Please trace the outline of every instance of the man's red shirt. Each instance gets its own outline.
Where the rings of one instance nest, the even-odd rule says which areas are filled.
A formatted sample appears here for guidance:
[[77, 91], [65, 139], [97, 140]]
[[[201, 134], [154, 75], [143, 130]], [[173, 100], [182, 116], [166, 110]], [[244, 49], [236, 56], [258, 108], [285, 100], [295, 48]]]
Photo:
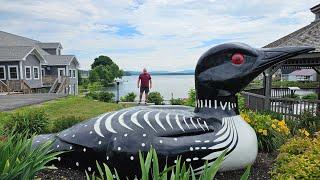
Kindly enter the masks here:
[[139, 79], [141, 80], [141, 87], [149, 87], [149, 80], [151, 80], [151, 77], [149, 73], [142, 73], [139, 75]]

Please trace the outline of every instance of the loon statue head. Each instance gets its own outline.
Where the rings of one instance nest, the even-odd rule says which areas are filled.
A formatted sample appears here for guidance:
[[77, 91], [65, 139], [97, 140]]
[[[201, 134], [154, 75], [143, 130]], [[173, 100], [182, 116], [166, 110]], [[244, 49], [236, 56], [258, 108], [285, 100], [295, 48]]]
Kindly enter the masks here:
[[270, 67], [287, 59], [313, 50], [315, 48], [301, 46], [297, 47], [262, 48], [257, 49], [242, 43], [226, 43], [213, 47], [203, 54], [198, 61], [195, 71], [195, 80], [196, 96], [198, 100], [222, 99], [231, 99], [235, 100], [235, 94], [239, 92], [251, 82], [255, 78], [265, 70]]

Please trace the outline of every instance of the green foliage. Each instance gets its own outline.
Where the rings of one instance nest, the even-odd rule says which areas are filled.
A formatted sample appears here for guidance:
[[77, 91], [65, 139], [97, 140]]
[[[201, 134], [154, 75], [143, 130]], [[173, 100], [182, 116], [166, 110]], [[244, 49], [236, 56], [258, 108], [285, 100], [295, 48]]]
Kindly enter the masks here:
[[271, 152], [277, 150], [280, 146], [286, 142], [290, 135], [290, 131], [285, 121], [283, 120], [279, 121], [281, 120], [274, 119], [269, 115], [265, 114], [261, 114], [251, 111], [244, 111], [240, 113], [244, 120], [250, 124], [256, 132], [258, 141], [258, 146], [260, 151], [267, 152]]
[[316, 180], [320, 179], [320, 137], [314, 138], [314, 139], [303, 137], [297, 137], [292, 139], [282, 146], [281, 146], [279, 154], [272, 168], [271, 173], [272, 179], [305, 179]]
[[[197, 179], [194, 171], [191, 166], [182, 161], [180, 156], [176, 161], [176, 165], [167, 168], [167, 164], [162, 171], [159, 169], [159, 165], [157, 153], [156, 153], [155, 149], [151, 148], [147, 154], [145, 158], [141, 152], [139, 152], [139, 156], [141, 173], [141, 180], [147, 180], [151, 179], [156, 180], [165, 180], [169, 179], [174, 180], [195, 180]], [[208, 180], [213, 179], [220, 167], [227, 152], [225, 151], [209, 166], [207, 162], [205, 163], [205, 167], [202, 172], [198, 177], [199, 180]], [[87, 180], [103, 180], [105, 179], [110, 180], [115, 179], [120, 180], [119, 176], [117, 173], [116, 169], [114, 169], [114, 175], [109, 167], [105, 164], [103, 164], [103, 170], [101, 166], [97, 163], [97, 168], [100, 176], [96, 176], [94, 172], [91, 176], [86, 172]], [[241, 178], [241, 180], [245, 180], [248, 179], [250, 171], [250, 165], [244, 174]]]
[[173, 97], [170, 101], [170, 104], [173, 105], [181, 105], [185, 104], [185, 101], [183, 99], [179, 98], [175, 99]]
[[295, 81], [273, 81], [272, 83], [272, 87], [280, 87], [284, 88], [291, 87], [308, 88], [314, 88], [318, 87], [318, 82], [314, 81], [305, 82]]
[[113, 100], [115, 96], [114, 93], [103, 91], [99, 91], [101, 92], [90, 92], [85, 96], [90, 97], [94, 99], [97, 100], [104, 102], [111, 102], [115, 101]]
[[292, 135], [300, 135], [302, 131], [306, 131], [308, 133], [303, 132], [303, 134], [307, 134], [311, 133], [312, 135], [316, 132], [320, 131], [320, 115], [319, 111], [316, 115], [314, 115], [306, 110], [298, 119], [291, 120], [287, 120], [288, 126], [290, 127]]
[[10, 132], [14, 129], [15, 132], [20, 133], [25, 132], [27, 129], [29, 133], [35, 134], [33, 133], [40, 134], [46, 132], [47, 129], [48, 119], [47, 115], [43, 109], [33, 109], [29, 108], [31, 109], [26, 109], [22, 111], [18, 111], [14, 113], [10, 114], [7, 120], [4, 125], [4, 128], [6, 132]]
[[104, 86], [108, 86], [111, 82], [113, 82], [115, 78], [119, 78], [123, 76], [123, 71], [119, 69], [118, 65], [115, 64], [109, 57], [105, 56], [99, 56], [99, 57], [94, 59], [94, 63], [91, 66], [92, 70], [90, 71], [89, 78], [90, 82], [99, 82], [103, 84]]
[[312, 93], [304, 96], [302, 96], [302, 99], [309, 100], [317, 100], [318, 99], [318, 95], [316, 93]]
[[103, 89], [103, 85], [99, 82], [93, 82], [95, 83], [91, 83], [87, 85], [87, 87], [89, 90], [89, 92], [93, 92], [100, 91]]
[[196, 97], [196, 92], [194, 88], [193, 88], [191, 89], [190, 89], [188, 93], [188, 97], [185, 102], [184, 105], [189, 106], [195, 107]]
[[129, 93], [126, 95], [120, 98], [122, 100], [120, 101], [127, 102], [134, 102], [135, 99], [137, 95], [133, 92], [132, 92], [130, 93]]
[[10, 134], [4, 141], [0, 141], [0, 180], [13, 180], [18, 179], [29, 180], [33, 179], [37, 172], [41, 170], [46, 168], [46, 164], [51, 161], [56, 159], [55, 157], [62, 152], [58, 152], [52, 153], [50, 149], [51, 147], [51, 141], [35, 148], [31, 147], [32, 143], [32, 139], [28, 139], [29, 135], [24, 133], [20, 134]]
[[157, 104], [155, 105], [159, 105], [163, 104], [164, 99], [163, 98], [159, 92], [152, 92], [148, 94], [148, 102], [153, 103]]
[[239, 111], [243, 111], [248, 109], [246, 107], [245, 104], [245, 100], [243, 96], [239, 93], [237, 94], [236, 95], [237, 99], [238, 97], [238, 107]]
[[78, 117], [74, 116], [64, 116], [60, 118], [53, 121], [52, 120], [52, 124], [50, 129], [50, 133], [55, 133], [66, 129], [82, 121], [83, 118]]
[[110, 57], [101, 55], [99, 57], [95, 58], [93, 64], [91, 65], [91, 69], [95, 69], [93, 68], [97, 67], [101, 65], [104, 66], [109, 66], [113, 64], [114, 64], [114, 63]]

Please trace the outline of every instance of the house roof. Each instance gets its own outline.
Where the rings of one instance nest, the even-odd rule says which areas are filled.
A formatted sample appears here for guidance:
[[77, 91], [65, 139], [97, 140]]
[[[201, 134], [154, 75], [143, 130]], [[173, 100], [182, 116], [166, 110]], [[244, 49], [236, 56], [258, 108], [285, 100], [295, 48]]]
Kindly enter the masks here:
[[42, 42], [37, 44], [43, 49], [54, 49], [61, 48], [62, 50], [62, 46], [61, 43], [57, 42], [50, 42], [42, 43]]
[[18, 61], [25, 60], [28, 55], [34, 52], [39, 58], [40, 61], [45, 62], [44, 58], [41, 55], [36, 49], [35, 47], [31, 46], [0, 46], [0, 61]]
[[291, 75], [293, 75], [298, 76], [296, 75], [305, 76], [310, 76], [316, 74], [316, 71], [312, 69], [300, 69], [302, 70], [297, 70], [292, 72], [292, 73], [289, 74]]
[[315, 14], [319, 13], [320, 11], [320, 4], [319, 4], [315, 6], [310, 9], [312, 13], [313, 12]]
[[[22, 51], [22, 47], [24, 47], [35, 48], [41, 57], [43, 57], [47, 61], [48, 65], [69, 65], [74, 58], [78, 66], [80, 64], [74, 55], [51, 55], [42, 49], [50, 48], [54, 48], [61, 47], [62, 49], [61, 43], [57, 42], [51, 42], [45, 43], [35, 40], [17, 35], [2, 31], [0, 31], [0, 47], [6, 47], [6, 50], [2, 49], [3, 52], [0, 52], [0, 57], [1, 55], [3, 59], [4, 58], [9, 54], [19, 52], [17, 51]], [[15, 55], [20, 57], [20, 55], [19, 54]], [[6, 61], [10, 60], [7, 57]], [[6, 53], [3, 51], [7, 51]]]
[[70, 65], [73, 60], [75, 60], [78, 67], [79, 63], [78, 61], [74, 55], [45, 55], [44, 57], [47, 61], [47, 65]]
[[293, 46], [311, 46], [315, 48], [316, 49], [312, 52], [320, 52], [320, 40], [319, 42], [320, 36], [320, 21], [318, 20], [319, 21], [315, 21], [308, 25], [296, 31], [277, 40], [263, 47], [267, 48], [274, 47]]
[[296, 70], [298, 69], [292, 68], [281, 68], [281, 73], [284, 74], [289, 74], [295, 71]]

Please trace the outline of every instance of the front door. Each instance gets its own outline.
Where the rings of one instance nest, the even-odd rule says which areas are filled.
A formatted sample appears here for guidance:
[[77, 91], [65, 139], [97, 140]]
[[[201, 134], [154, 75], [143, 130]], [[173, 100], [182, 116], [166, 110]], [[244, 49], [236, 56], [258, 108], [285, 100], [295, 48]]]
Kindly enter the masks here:
[[61, 83], [62, 81], [63, 76], [65, 76], [65, 68], [58, 68], [58, 82]]

